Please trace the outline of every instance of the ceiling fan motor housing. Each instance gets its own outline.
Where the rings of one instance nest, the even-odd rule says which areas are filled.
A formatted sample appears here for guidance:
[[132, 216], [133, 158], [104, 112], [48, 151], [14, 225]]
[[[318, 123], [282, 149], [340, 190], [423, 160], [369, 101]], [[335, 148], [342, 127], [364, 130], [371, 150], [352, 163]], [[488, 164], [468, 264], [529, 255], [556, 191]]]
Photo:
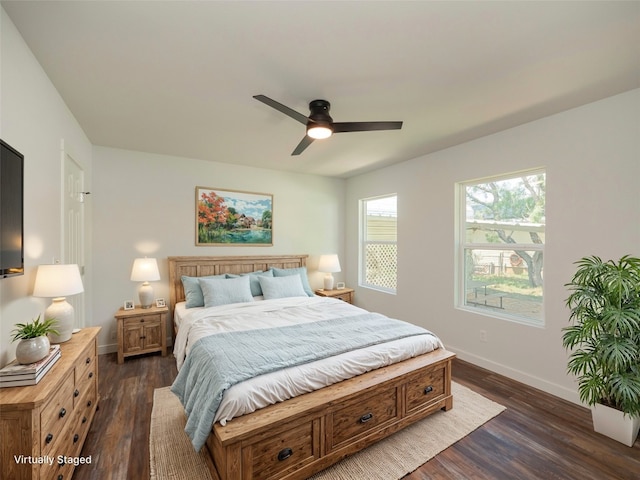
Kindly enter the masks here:
[[329, 126], [333, 123], [333, 119], [329, 114], [330, 107], [330, 103], [325, 100], [314, 100], [309, 103], [309, 108], [310, 112], [309, 119], [313, 121], [314, 123]]

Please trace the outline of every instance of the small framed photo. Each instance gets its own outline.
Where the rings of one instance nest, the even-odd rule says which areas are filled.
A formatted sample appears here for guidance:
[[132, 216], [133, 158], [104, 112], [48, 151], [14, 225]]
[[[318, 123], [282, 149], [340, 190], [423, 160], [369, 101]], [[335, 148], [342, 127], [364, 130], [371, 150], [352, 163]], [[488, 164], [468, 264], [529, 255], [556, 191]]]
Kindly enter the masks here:
[[135, 307], [134, 302], [130, 300], [124, 302], [124, 310], [133, 310]]
[[159, 298], [157, 299], [156, 300], [156, 307], [165, 307], [166, 305], [165, 300], [163, 298]]
[[338, 282], [336, 286], [337, 289], [344, 289], [345, 287], [345, 283], [343, 282]]

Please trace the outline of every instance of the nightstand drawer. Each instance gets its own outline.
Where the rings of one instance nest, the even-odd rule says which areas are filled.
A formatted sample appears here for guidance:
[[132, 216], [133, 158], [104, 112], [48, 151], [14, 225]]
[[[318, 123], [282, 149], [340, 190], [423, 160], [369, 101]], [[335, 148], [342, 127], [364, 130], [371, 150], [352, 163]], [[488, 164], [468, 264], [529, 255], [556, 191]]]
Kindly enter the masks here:
[[136, 316], [124, 319], [124, 328], [129, 327], [136, 326], [144, 324], [144, 325], [155, 324], [160, 324], [161, 320], [160, 314], [151, 314], [153, 315]]

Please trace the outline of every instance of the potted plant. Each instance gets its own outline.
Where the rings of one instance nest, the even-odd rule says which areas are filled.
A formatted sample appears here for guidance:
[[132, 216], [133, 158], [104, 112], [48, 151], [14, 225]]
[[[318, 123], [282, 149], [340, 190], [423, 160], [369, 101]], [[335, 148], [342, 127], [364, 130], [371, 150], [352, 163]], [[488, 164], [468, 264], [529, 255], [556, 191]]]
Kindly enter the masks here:
[[[610, 260], [605, 262], [596, 256], [582, 258], [576, 264], [578, 268], [571, 282], [566, 285], [571, 292], [565, 303], [571, 310], [570, 320], [572, 325], [563, 329], [563, 346], [572, 352], [569, 358], [568, 371], [578, 377], [580, 400], [592, 407], [594, 430], [630, 446], [635, 442], [640, 426], [640, 259], [627, 255], [618, 261]], [[610, 422], [614, 419], [622, 422], [620, 428]]]
[[52, 334], [59, 335], [56, 329], [57, 321], [54, 319], [47, 319], [40, 321], [40, 315], [30, 323], [22, 324], [16, 324], [16, 328], [12, 331], [13, 336], [12, 341], [20, 340], [16, 348], [16, 360], [21, 364], [28, 364], [36, 362], [42, 359], [49, 353], [50, 347], [50, 341], [47, 335]]

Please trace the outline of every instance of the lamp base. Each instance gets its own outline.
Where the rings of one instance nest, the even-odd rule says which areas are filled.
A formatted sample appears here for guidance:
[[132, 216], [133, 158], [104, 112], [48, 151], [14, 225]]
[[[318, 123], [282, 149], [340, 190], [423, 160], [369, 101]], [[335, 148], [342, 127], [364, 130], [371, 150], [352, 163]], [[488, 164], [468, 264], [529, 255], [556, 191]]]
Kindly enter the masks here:
[[52, 334], [48, 335], [51, 343], [54, 344], [63, 343], [67, 341], [71, 338], [74, 327], [74, 309], [72, 305], [67, 302], [65, 297], [52, 298], [52, 303], [45, 311], [45, 319], [53, 318], [57, 321], [56, 328], [58, 335]]
[[144, 282], [140, 287], [138, 291], [141, 307], [141, 308], [145, 309], [151, 307], [153, 303], [154, 297], [153, 289], [149, 283], [150, 282]]
[[324, 278], [324, 289], [327, 290], [333, 290], [334, 288], [334, 278], [332, 274], [331, 273], [327, 273]]

